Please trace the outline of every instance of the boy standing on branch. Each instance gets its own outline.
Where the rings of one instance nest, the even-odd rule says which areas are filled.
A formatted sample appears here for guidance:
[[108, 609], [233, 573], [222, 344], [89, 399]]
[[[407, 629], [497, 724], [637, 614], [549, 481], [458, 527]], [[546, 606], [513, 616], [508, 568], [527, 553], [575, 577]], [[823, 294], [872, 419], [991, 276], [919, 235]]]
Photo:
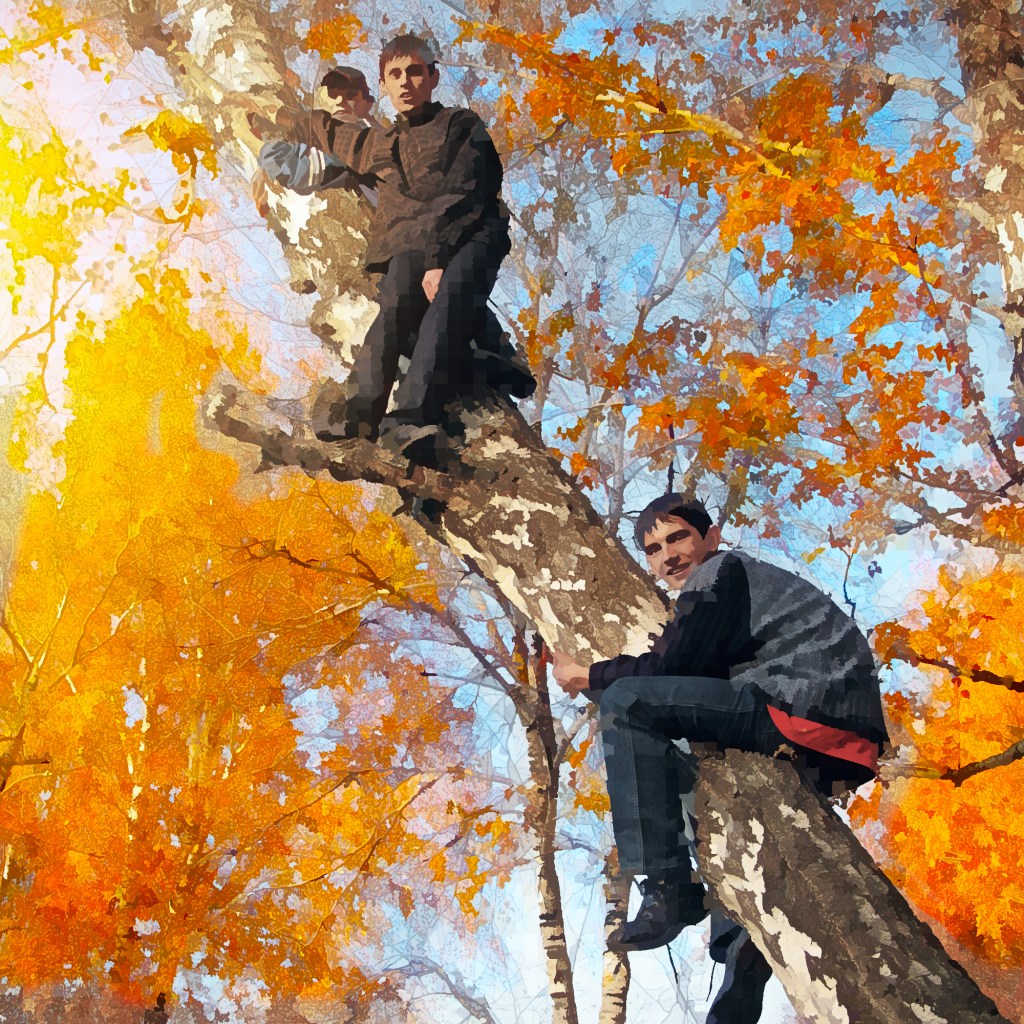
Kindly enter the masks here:
[[[867, 641], [850, 618], [819, 590], [799, 576], [738, 551], [718, 551], [722, 536], [701, 503], [671, 493], [653, 501], [639, 516], [634, 533], [653, 574], [679, 594], [675, 615], [649, 653], [636, 657], [626, 655], [585, 667], [557, 650], [553, 658], [554, 679], [571, 697], [584, 693], [599, 704], [614, 832], [623, 871], [646, 875], [640, 909], [613, 940], [620, 950], [656, 949], [705, 916], [704, 887], [692, 874], [699, 855], [688, 838], [684, 802], [690, 806], [697, 775], [696, 757], [682, 752], [673, 741], [682, 739], [774, 755], [784, 746], [796, 751], [803, 776], [828, 797], [857, 786], [876, 776], [879, 752], [888, 741], [875, 665]], [[764, 986], [771, 974], [766, 961], [736, 925], [713, 940], [712, 949], [728, 946], [726, 979], [707, 1020], [713, 1024], [753, 1024], [759, 1017]]]
[[[387, 130], [363, 120], [313, 122], [313, 144], [267, 143], [261, 152], [261, 167], [279, 183], [308, 190], [331, 186], [340, 176], [374, 190], [376, 201], [364, 264], [367, 271], [381, 273], [377, 297], [380, 310], [355, 358], [343, 401], [330, 413], [335, 427], [328, 436], [378, 439], [391, 450], [419, 458], [428, 453], [450, 424], [446, 406], [463, 396], [467, 368], [474, 366], [476, 350], [497, 348], [493, 330], [487, 330], [487, 300], [504, 257], [509, 252], [508, 213], [500, 197], [503, 167], [483, 122], [471, 109], [445, 107], [432, 100], [440, 76], [427, 42], [413, 35], [402, 35], [386, 44], [380, 56], [380, 86], [398, 112], [394, 127]], [[505, 378], [505, 393], [523, 398], [533, 390], [533, 380], [511, 363]], [[409, 367], [395, 394], [393, 410], [385, 416], [401, 355], [409, 359]], [[301, 175], [288, 165], [288, 156], [303, 160]]]

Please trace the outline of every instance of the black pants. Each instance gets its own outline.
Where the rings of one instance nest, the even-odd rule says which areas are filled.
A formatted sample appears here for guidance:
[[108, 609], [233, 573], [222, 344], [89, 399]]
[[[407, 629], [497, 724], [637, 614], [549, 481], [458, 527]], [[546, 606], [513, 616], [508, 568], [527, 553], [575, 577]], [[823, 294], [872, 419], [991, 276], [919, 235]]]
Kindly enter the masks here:
[[[686, 832], [686, 816], [697, 774], [697, 759], [679, 749], [673, 740], [686, 739], [772, 755], [786, 740], [770, 718], [764, 693], [756, 686], [723, 679], [660, 676], [623, 678], [614, 682], [600, 697], [600, 713], [613, 825], [622, 870], [687, 881], [697, 857]], [[712, 957], [726, 964], [726, 975], [707, 1019], [715, 1024], [755, 1024], [760, 1014], [762, 993], [772, 971], [744, 929], [716, 911], [712, 916]], [[869, 769], [810, 752], [801, 766], [803, 777], [822, 792], [831, 795], [840, 779], [855, 786], [873, 776]]]
[[435, 299], [428, 301], [421, 284], [426, 270], [422, 253], [411, 252], [392, 257], [379, 284], [377, 298], [380, 308], [355, 358], [346, 389], [346, 433], [352, 436], [374, 437], [387, 408], [391, 391], [397, 376], [399, 356], [405, 356], [411, 363], [396, 392], [392, 417], [399, 423], [445, 423], [445, 406], [463, 396], [466, 386], [466, 366], [472, 365], [472, 340], [493, 347], [501, 330], [486, 304], [501, 263], [508, 250], [507, 242], [469, 241], [455, 255], [443, 272]]
[[768, 715], [764, 698], [754, 687], [722, 679], [659, 676], [626, 678], [615, 681], [600, 697], [601, 725], [615, 838], [623, 870], [663, 877], [678, 877], [690, 871], [690, 848], [686, 833], [683, 801], [693, 790], [697, 773], [696, 758], [681, 751], [673, 741], [683, 739], [772, 754], [785, 740]]

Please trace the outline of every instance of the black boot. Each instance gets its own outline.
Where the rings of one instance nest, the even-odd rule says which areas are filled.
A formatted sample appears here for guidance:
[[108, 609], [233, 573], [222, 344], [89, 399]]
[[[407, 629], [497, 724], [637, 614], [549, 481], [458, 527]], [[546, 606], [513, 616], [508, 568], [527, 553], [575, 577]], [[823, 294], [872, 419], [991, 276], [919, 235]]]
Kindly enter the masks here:
[[654, 949], [669, 943], [686, 927], [700, 922], [708, 914], [704, 904], [705, 889], [701, 883], [690, 881], [668, 881], [649, 877], [639, 884], [643, 899], [635, 917], [609, 938], [609, 948], [618, 951], [637, 951]]
[[419, 466], [448, 473], [458, 466], [461, 447], [461, 434], [459, 425], [444, 425], [436, 423], [416, 423], [398, 420], [387, 415], [380, 424], [379, 442], [382, 448]]
[[746, 931], [740, 928], [737, 936], [728, 951], [725, 961], [726, 967], [725, 976], [707, 1017], [706, 1024], [756, 1024], [761, 1015], [764, 990], [772, 974], [771, 968]]

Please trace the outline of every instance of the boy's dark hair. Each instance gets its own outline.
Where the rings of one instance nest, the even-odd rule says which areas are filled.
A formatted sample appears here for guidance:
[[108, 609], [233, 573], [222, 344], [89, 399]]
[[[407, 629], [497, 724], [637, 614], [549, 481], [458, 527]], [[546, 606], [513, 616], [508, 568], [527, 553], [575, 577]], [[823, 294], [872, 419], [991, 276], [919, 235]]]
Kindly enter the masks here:
[[379, 62], [380, 78], [384, 79], [386, 65], [392, 60], [402, 57], [420, 57], [427, 66], [428, 72], [432, 74], [436, 69], [436, 58], [433, 53], [428, 42], [420, 37], [410, 33], [406, 33], [395, 37], [388, 41], [382, 49]]
[[694, 499], [688, 499], [677, 493], [670, 493], [659, 497], [648, 504], [640, 513], [635, 524], [634, 536], [637, 546], [643, 550], [645, 535], [652, 530], [658, 521], [664, 521], [670, 517], [678, 517], [697, 530], [701, 537], [705, 537], [713, 522], [703, 503]]
[[348, 66], [338, 66], [326, 72], [321, 81], [321, 86], [331, 91], [336, 91], [345, 94], [360, 92], [368, 99], [373, 99], [364, 74], [356, 68]]

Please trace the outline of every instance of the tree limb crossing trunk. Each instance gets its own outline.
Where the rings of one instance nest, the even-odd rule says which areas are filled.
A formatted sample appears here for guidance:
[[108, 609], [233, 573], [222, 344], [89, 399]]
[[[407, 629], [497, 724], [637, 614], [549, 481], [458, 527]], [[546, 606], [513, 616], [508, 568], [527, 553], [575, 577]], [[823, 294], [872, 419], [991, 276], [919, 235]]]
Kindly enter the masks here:
[[[731, 751], [724, 756], [702, 758], [698, 791], [702, 864], [713, 897], [750, 931], [801, 1013], [825, 1024], [1006, 1024], [992, 1003], [941, 947], [847, 829], [789, 765], [762, 756]], [[433, 535], [475, 564], [498, 590], [534, 623], [549, 644], [586, 660], [645, 649], [665, 618], [665, 601], [616, 538], [609, 536], [587, 501], [515, 410], [497, 407], [469, 413], [461, 469], [448, 475], [413, 471], [364, 442], [325, 445], [313, 439], [297, 404], [279, 405], [229, 391], [210, 402], [209, 418], [221, 432], [260, 446], [268, 463], [300, 465], [311, 474], [327, 472], [339, 479], [368, 479], [447, 504]]]

